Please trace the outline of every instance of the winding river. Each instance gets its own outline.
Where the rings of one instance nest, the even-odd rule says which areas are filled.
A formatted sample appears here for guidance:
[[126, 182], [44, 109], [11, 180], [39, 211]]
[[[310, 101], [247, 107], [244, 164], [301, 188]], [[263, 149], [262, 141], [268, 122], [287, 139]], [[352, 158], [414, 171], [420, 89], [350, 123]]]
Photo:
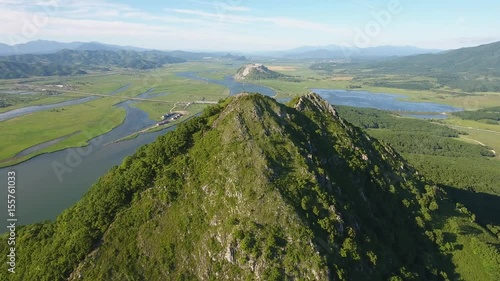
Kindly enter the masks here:
[[[140, 146], [152, 142], [159, 136], [175, 128], [169, 128], [158, 132], [141, 134], [135, 138], [127, 141], [113, 142], [157, 123], [149, 118], [147, 113], [131, 105], [135, 102], [130, 100], [119, 103], [115, 106], [122, 108], [126, 111], [126, 117], [122, 124], [110, 131], [90, 141], [89, 146], [82, 148], [72, 148], [40, 155], [29, 160], [14, 166], [0, 169], [0, 183], [7, 183], [7, 172], [15, 171], [17, 175], [16, 212], [19, 224], [23, 225], [48, 220], [52, 220], [64, 210], [78, 201], [94, 182], [111, 168], [121, 163], [125, 157], [134, 153]], [[234, 80], [230, 85], [232, 95], [244, 91], [258, 92], [272, 96], [274, 92], [268, 88], [256, 85], [239, 83]], [[18, 110], [15, 117], [24, 115], [44, 110], [86, 102], [96, 98], [90, 97], [85, 100], [81, 99], [46, 106], [30, 107]], [[7, 217], [7, 192], [0, 192], [0, 221], [5, 221]], [[138, 98], [153, 98], [168, 93], [153, 94], [150, 90], [139, 95]], [[195, 77], [195, 73], [191, 76], [187, 73], [178, 74], [186, 78], [206, 81], [206, 79]], [[110, 93], [114, 94], [129, 88], [126, 86]], [[207, 82], [216, 83], [217, 79]], [[0, 233], [6, 231], [2, 229]]]
[[[3, 121], [14, 118], [37, 112], [56, 108], [61, 107], [68, 106], [85, 103], [96, 99], [101, 97], [92, 96], [76, 99], [62, 102], [53, 104], [30, 106], [17, 109], [1, 113], [0, 114], [0, 122]], [[113, 95], [123, 91], [129, 88], [132, 84], [128, 84], [108, 94], [109, 95]]]
[[[15, 171], [17, 175], [17, 216], [19, 224], [28, 224], [53, 219], [65, 209], [69, 207], [79, 200], [82, 196], [95, 181], [113, 166], [120, 164], [125, 157], [132, 154], [141, 146], [151, 142], [160, 135], [174, 128], [152, 133], [140, 134], [137, 138], [116, 143], [110, 143], [153, 125], [157, 122], [149, 118], [147, 113], [131, 105], [133, 101], [124, 101], [114, 106], [122, 108], [127, 112], [124, 122], [112, 130], [91, 140], [88, 146], [83, 148], [72, 148], [40, 155], [29, 160], [14, 166], [0, 169], [0, 182], [7, 183], [6, 175], [8, 171]], [[7, 219], [6, 209], [7, 193], [3, 191], [0, 195], [0, 221]], [[150, 97], [151, 90], [138, 96], [142, 98]]]

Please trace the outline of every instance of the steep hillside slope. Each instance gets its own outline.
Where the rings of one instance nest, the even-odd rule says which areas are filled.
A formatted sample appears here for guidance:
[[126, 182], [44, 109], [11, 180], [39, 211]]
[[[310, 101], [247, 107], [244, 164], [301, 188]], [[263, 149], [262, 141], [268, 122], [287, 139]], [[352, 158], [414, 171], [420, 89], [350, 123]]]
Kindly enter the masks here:
[[[100, 179], [80, 202], [60, 215], [55, 222], [28, 226], [19, 230], [17, 255], [19, 267], [16, 275], [10, 275], [10, 280], [156, 280], [445, 280], [458, 278], [451, 260], [432, 242], [434, 215], [443, 194], [439, 189], [426, 185], [423, 180], [393, 149], [369, 137], [340, 118], [330, 104], [313, 93], [296, 99], [288, 107], [261, 95], [241, 94], [207, 110], [201, 117], [193, 119], [139, 151]], [[0, 279], [5, 280], [6, 263], [0, 269]], [[3, 242], [0, 251], [7, 251]]]

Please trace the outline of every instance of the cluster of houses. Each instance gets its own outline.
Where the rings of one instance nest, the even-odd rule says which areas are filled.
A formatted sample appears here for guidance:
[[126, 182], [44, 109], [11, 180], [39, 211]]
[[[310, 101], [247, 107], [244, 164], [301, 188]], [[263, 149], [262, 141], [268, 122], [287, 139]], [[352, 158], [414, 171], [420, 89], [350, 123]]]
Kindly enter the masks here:
[[42, 86], [29, 84], [24, 84], [18, 83], [13, 87], [8, 90], [21, 90], [42, 91], [42, 92], [51, 91], [57, 89], [64, 89], [62, 88], [74, 90], [73, 89], [75, 88], [73, 86], [60, 84], [46, 84]]
[[157, 122], [157, 126], [159, 126], [167, 124], [170, 122], [174, 121], [182, 117], [184, 115], [180, 113], [168, 113], [170, 114], [166, 114], [162, 116], [161, 115], [162, 122], [161, 120], [158, 124]]

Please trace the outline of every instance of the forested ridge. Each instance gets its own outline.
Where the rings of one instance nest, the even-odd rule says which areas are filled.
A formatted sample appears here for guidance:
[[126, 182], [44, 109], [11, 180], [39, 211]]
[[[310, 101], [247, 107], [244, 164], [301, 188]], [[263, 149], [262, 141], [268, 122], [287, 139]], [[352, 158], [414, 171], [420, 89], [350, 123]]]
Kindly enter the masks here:
[[65, 50], [50, 54], [28, 54], [0, 57], [0, 79], [24, 78], [34, 76], [70, 75], [79, 74], [84, 74], [86, 70], [90, 70], [109, 67], [115, 67], [137, 69], [150, 69], [160, 67], [166, 64], [184, 62], [187, 60], [168, 55], [167, 53], [156, 51], [147, 51], [141, 52], [120, 50], [116, 51], [104, 50]]
[[[68, 209], [54, 221], [21, 227], [18, 232], [17, 249], [19, 267], [16, 274], [7, 276], [6, 264], [2, 265], [0, 280], [328, 280], [478, 280], [499, 280], [498, 238], [475, 222], [475, 214], [464, 206], [450, 199], [445, 190], [429, 181], [410, 165], [390, 146], [368, 135], [342, 118], [332, 106], [313, 93], [293, 100], [287, 105], [280, 104], [270, 98], [254, 94], [243, 94], [225, 100], [138, 151], [101, 178], [76, 205]], [[443, 139], [455, 133], [443, 128]], [[5, 252], [6, 244], [0, 244], [0, 250]]]
[[380, 61], [355, 62], [350, 64], [339, 64], [335, 62], [320, 62], [311, 64], [310, 69], [322, 72], [349, 75], [354, 75], [353, 83], [349, 87], [358, 88], [365, 86], [382, 87], [424, 91], [431, 90], [442, 90], [459, 89], [462, 93], [479, 92], [500, 92], [500, 41], [489, 44], [440, 52], [432, 54], [425, 54], [391, 58]]

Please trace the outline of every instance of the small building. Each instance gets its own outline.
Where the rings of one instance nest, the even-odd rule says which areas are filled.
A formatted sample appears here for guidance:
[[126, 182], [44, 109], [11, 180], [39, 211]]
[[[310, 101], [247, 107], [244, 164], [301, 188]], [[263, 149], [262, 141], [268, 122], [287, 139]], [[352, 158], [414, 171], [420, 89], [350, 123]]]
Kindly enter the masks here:
[[172, 121], [176, 120], [183, 116], [183, 114], [179, 113], [172, 113], [164, 115], [161, 117], [162, 119], [163, 120], [158, 123], [157, 122], [157, 126], [159, 126], [167, 124]]
[[169, 118], [173, 115], [175, 114], [170, 113], [168, 114], [166, 114], [161, 116], [161, 120], [165, 120]]

